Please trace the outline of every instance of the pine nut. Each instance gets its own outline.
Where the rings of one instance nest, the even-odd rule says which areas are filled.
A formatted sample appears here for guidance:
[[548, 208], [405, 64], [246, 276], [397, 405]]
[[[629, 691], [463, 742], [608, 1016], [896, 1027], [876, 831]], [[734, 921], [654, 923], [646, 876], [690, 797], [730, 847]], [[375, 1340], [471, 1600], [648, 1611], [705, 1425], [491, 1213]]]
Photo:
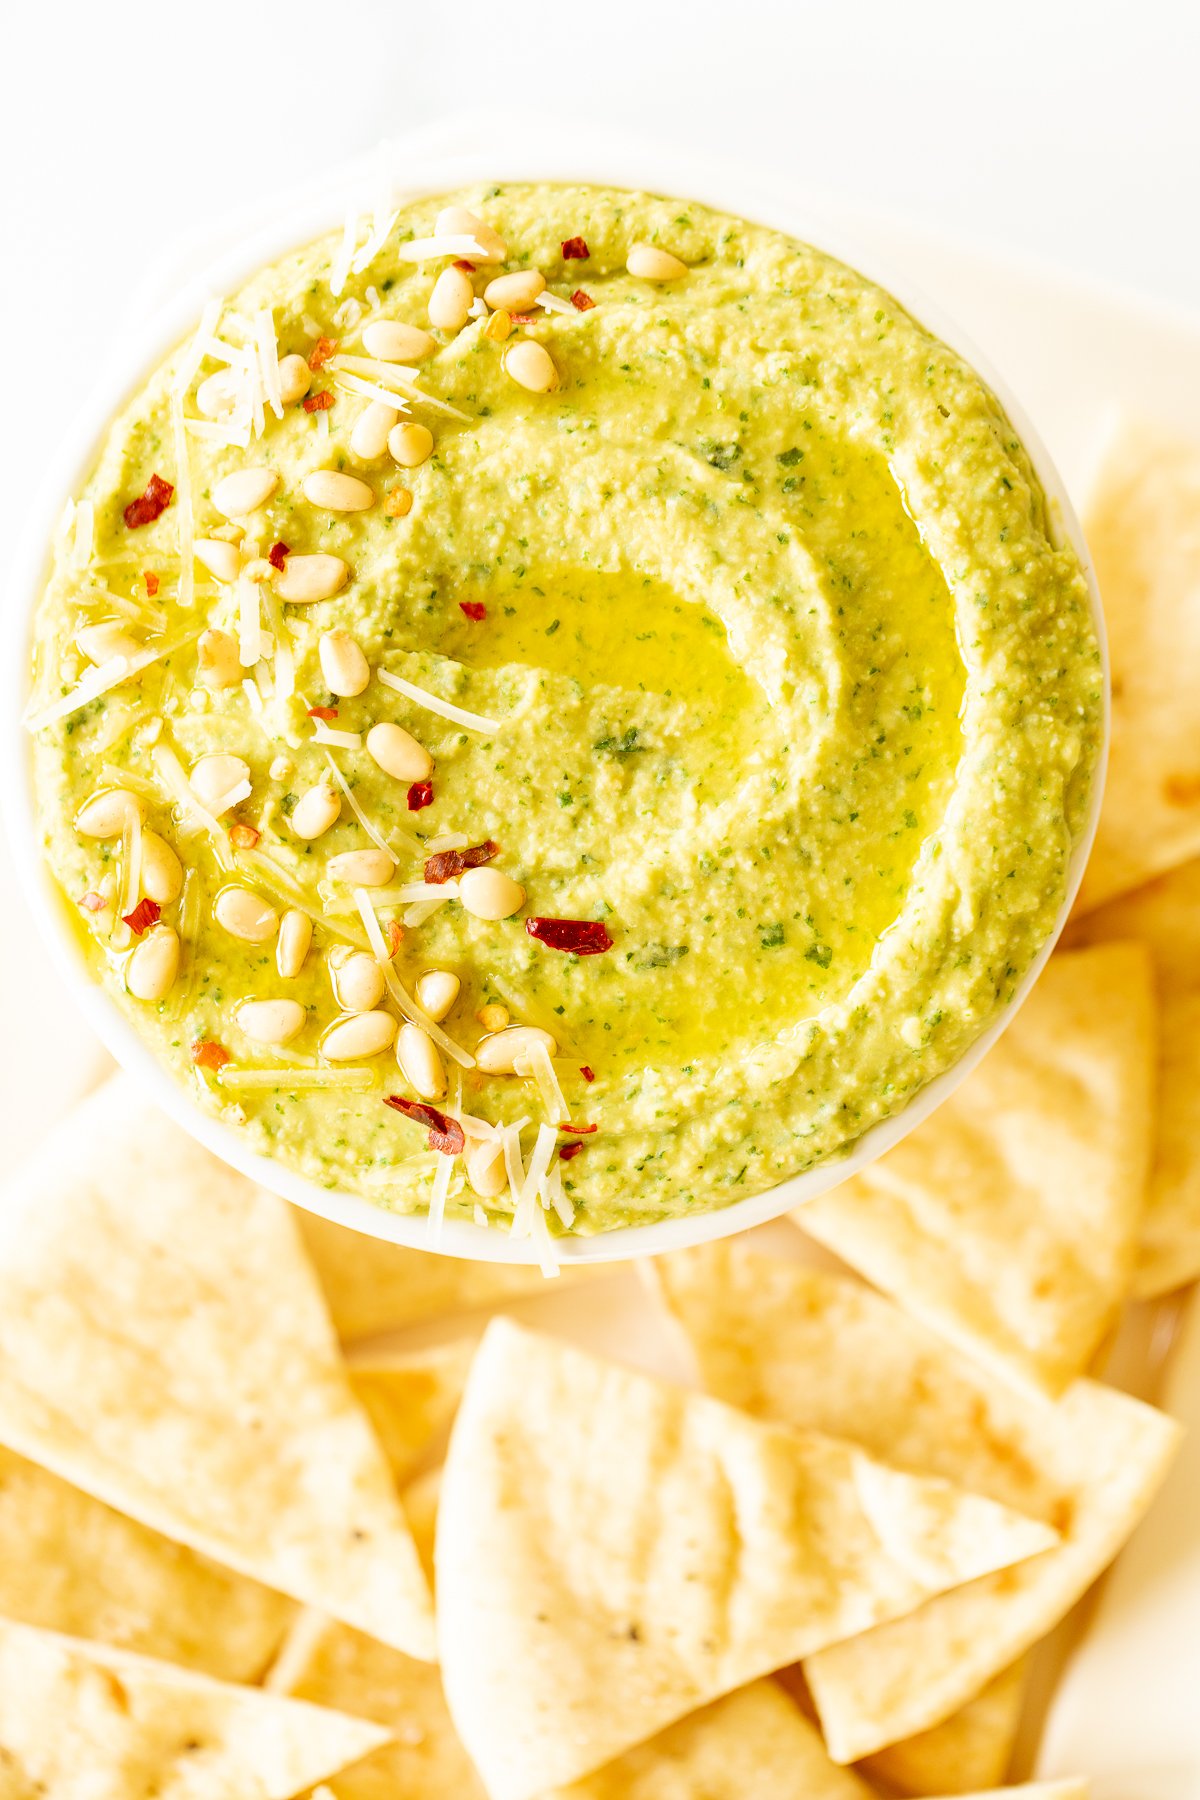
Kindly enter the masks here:
[[250, 778], [250, 766], [240, 757], [225, 753], [205, 755], [191, 768], [189, 782], [197, 798], [205, 808], [218, 818], [228, 807], [226, 796]]
[[439, 211], [435, 225], [435, 236], [469, 235], [474, 239], [481, 253], [469, 259], [478, 262], [503, 262], [507, 257], [507, 245], [497, 233], [474, 213], [461, 206], [450, 206]]
[[403, 363], [416, 363], [433, 354], [438, 347], [435, 339], [422, 328], [399, 321], [380, 321], [369, 324], [363, 331], [363, 343], [368, 355], [379, 360]]
[[430, 455], [434, 446], [433, 434], [426, 425], [417, 422], [400, 422], [389, 433], [387, 447], [393, 459], [400, 465], [407, 468], [419, 467]]
[[394, 778], [409, 783], [427, 778], [434, 767], [432, 756], [406, 729], [392, 722], [379, 722], [370, 729], [366, 738], [366, 748], [379, 767]]
[[396, 1034], [396, 1020], [388, 1012], [371, 1010], [338, 1021], [328, 1030], [321, 1044], [321, 1052], [326, 1059], [333, 1062], [359, 1060], [377, 1055], [391, 1046]]
[[657, 282], [673, 281], [680, 278], [688, 273], [688, 266], [673, 254], [660, 248], [643, 243], [634, 245], [629, 252], [626, 264], [627, 271], [636, 278]]
[[386, 852], [376, 847], [343, 852], [328, 859], [325, 871], [331, 880], [350, 886], [379, 887], [386, 885], [395, 875], [396, 861]]
[[82, 629], [76, 634], [75, 642], [80, 651], [94, 664], [98, 666], [116, 657], [120, 657], [128, 661], [137, 655], [143, 647], [127, 632], [119, 621], [106, 621]]
[[483, 1199], [492, 1199], [502, 1193], [507, 1185], [507, 1175], [502, 1146], [500, 1141], [469, 1139], [465, 1148], [464, 1159], [468, 1183], [475, 1194]]
[[521, 339], [508, 347], [504, 354], [502, 366], [511, 379], [526, 390], [537, 393], [550, 392], [558, 386], [558, 373], [552, 358], [541, 344], [531, 339]]
[[493, 921], [508, 919], [525, 905], [526, 893], [522, 886], [498, 869], [489, 866], [469, 869], [460, 877], [459, 890], [460, 900], [467, 911], [477, 918]]
[[140, 797], [125, 789], [114, 788], [94, 794], [82, 807], [75, 821], [77, 831], [83, 836], [103, 841], [121, 837], [127, 813], [135, 812], [140, 822], [145, 816], [145, 804]]
[[510, 312], [522, 312], [528, 309], [545, 289], [546, 283], [541, 273], [535, 270], [515, 272], [498, 276], [488, 283], [484, 291], [484, 299], [493, 310], [502, 308]]
[[194, 557], [220, 582], [229, 583], [236, 579], [240, 569], [241, 558], [237, 545], [221, 539], [196, 539], [193, 544]]
[[219, 418], [232, 412], [237, 403], [239, 387], [237, 377], [232, 369], [224, 368], [202, 380], [196, 390], [195, 401], [197, 409], [205, 418]]
[[291, 829], [296, 836], [305, 841], [313, 841], [323, 835], [336, 821], [341, 811], [341, 797], [339, 791], [328, 784], [320, 783], [306, 790], [299, 798], [290, 816]]
[[326, 632], [319, 641], [319, 657], [323, 678], [329, 691], [339, 697], [355, 697], [364, 691], [370, 681], [370, 667], [364, 654], [356, 640], [345, 630]]
[[287, 557], [282, 571], [277, 574], [274, 585], [280, 599], [291, 604], [304, 604], [322, 601], [331, 597], [343, 587], [349, 575], [348, 567], [342, 559], [326, 553], [304, 554], [293, 553]]
[[552, 1058], [558, 1047], [556, 1041], [549, 1032], [537, 1027], [523, 1026], [512, 1026], [492, 1036], [483, 1039], [474, 1051], [478, 1068], [485, 1074], [515, 1074], [517, 1061], [526, 1064], [530, 1048], [535, 1043], [541, 1043]]
[[421, 1008], [435, 1023], [444, 1020], [456, 1002], [461, 988], [460, 978], [450, 971], [430, 970], [419, 976], [416, 985], [416, 997]]
[[280, 358], [278, 366], [281, 404], [287, 406], [298, 402], [308, 393], [313, 375], [304, 357], [295, 353]]
[[180, 955], [180, 943], [178, 935], [172, 927], [160, 923], [151, 928], [134, 949], [126, 965], [125, 976], [127, 989], [135, 997], [144, 1001], [156, 1002], [163, 999], [173, 984], [178, 970]]
[[271, 1045], [282, 1045], [294, 1038], [303, 1027], [307, 1016], [306, 1010], [297, 1000], [285, 999], [246, 1002], [239, 1007], [235, 1015], [238, 1028], [255, 1042]]
[[371, 402], [359, 416], [351, 432], [350, 447], [353, 454], [362, 461], [372, 461], [381, 457], [386, 451], [389, 432], [397, 423], [399, 416], [398, 410], [385, 402], [377, 400]]
[[486, 1004], [477, 1011], [476, 1018], [487, 1032], [495, 1032], [506, 1028], [511, 1022], [511, 1015], [505, 1006], [495, 1003]]
[[422, 1099], [439, 1099], [446, 1092], [446, 1075], [444, 1065], [436, 1046], [420, 1027], [412, 1023], [405, 1023], [399, 1030], [396, 1054], [398, 1065], [409, 1083]]
[[384, 973], [374, 957], [365, 952], [355, 950], [333, 967], [333, 983], [336, 996], [342, 1008], [349, 1013], [367, 1013], [377, 1007], [385, 991]]
[[183, 867], [173, 847], [157, 833], [150, 830], [143, 830], [141, 837], [141, 884], [144, 895], [160, 905], [171, 905], [178, 899], [183, 887]]
[[303, 480], [302, 487], [305, 497], [311, 504], [333, 512], [355, 512], [368, 509], [374, 504], [375, 496], [370, 485], [353, 476], [338, 471], [325, 469], [311, 472]]
[[428, 306], [429, 321], [437, 328], [448, 331], [458, 331], [466, 323], [474, 296], [474, 289], [470, 278], [465, 271], [450, 265], [439, 274], [430, 295]]
[[274, 937], [279, 923], [277, 911], [259, 895], [250, 889], [238, 886], [228, 886], [219, 893], [214, 904], [214, 916], [223, 929], [239, 940], [252, 943], [266, 943]]
[[276, 955], [277, 970], [284, 979], [293, 979], [300, 974], [310, 948], [313, 934], [312, 921], [307, 914], [294, 908], [284, 913], [280, 923]]
[[257, 510], [274, 494], [279, 485], [279, 475], [275, 470], [259, 467], [248, 467], [233, 472], [216, 483], [211, 492], [212, 505], [227, 518], [241, 518]]
[[197, 662], [199, 678], [205, 687], [216, 690], [225, 689], [240, 684], [243, 672], [241, 667], [238, 642], [228, 633], [219, 629], [210, 629], [201, 634], [197, 647]]

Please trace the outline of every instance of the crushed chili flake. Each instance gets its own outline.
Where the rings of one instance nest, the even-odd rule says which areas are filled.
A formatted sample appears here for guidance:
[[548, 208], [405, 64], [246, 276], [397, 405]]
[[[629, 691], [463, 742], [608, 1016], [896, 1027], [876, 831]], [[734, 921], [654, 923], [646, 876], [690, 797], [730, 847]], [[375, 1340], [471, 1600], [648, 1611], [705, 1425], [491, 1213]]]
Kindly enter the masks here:
[[427, 858], [424, 864], [424, 881], [428, 884], [441, 884], [456, 878], [467, 870], [489, 862], [499, 853], [500, 845], [489, 839], [483, 843], [463, 850], [450, 850], [437, 853]]
[[143, 571], [143, 577], [148, 598], [156, 596], [159, 590], [160, 584], [158, 575], [152, 571]]
[[487, 617], [487, 609], [485, 604], [481, 602], [459, 602], [459, 608], [469, 620], [479, 622]]
[[79, 904], [83, 909], [93, 913], [105, 910], [109, 903], [105, 897], [97, 892], [91, 891], [81, 897]]
[[400, 923], [394, 919], [387, 922], [383, 929], [386, 943], [390, 956], [394, 957], [404, 938], [404, 929]]
[[510, 323], [513, 325], [527, 325], [540, 315], [526, 312], [522, 313], [515, 312], [510, 314]]
[[290, 551], [289, 545], [281, 539], [273, 545], [268, 554], [268, 560], [271, 566], [278, 571], [282, 571]]
[[384, 1104], [417, 1122], [429, 1126], [428, 1144], [430, 1149], [452, 1156], [460, 1154], [465, 1146], [465, 1135], [459, 1122], [430, 1105], [394, 1095], [384, 1096]]
[[190, 1053], [193, 1064], [199, 1068], [217, 1072], [232, 1060], [231, 1053], [215, 1040], [197, 1039], [190, 1045]]
[[319, 337], [308, 358], [309, 369], [315, 372], [322, 368], [337, 352], [339, 347], [339, 340]]
[[250, 849], [255, 847], [260, 839], [261, 833], [255, 828], [242, 822], [236, 822], [230, 827], [229, 834], [230, 840], [235, 847], [241, 849]]
[[123, 921], [138, 937], [150, 927], [157, 923], [161, 916], [161, 906], [150, 898], [143, 898], [130, 914], [123, 915]]
[[582, 1065], [580, 1068], [580, 1074], [586, 1082], [591, 1083], [595, 1081], [595, 1074], [589, 1065]]
[[433, 785], [431, 781], [423, 780], [411, 784], [407, 792], [407, 802], [408, 810], [415, 812], [424, 809], [433, 803], [434, 797]]
[[580, 236], [574, 236], [562, 242], [561, 247], [561, 253], [564, 260], [581, 260], [586, 259], [591, 255], [585, 239]]
[[175, 490], [173, 485], [153, 473], [142, 495], [129, 503], [124, 510], [124, 521], [127, 528], [135, 529], [156, 521], [170, 504]]
[[526, 933], [550, 948], [582, 956], [601, 954], [613, 948], [613, 941], [603, 922], [535, 917], [526, 920]]
[[582, 312], [595, 308], [596, 303], [593, 298], [582, 289], [577, 289], [570, 296], [571, 304], [578, 310]]
[[316, 706], [307, 708], [307, 713], [309, 717], [324, 721], [335, 720], [339, 715], [338, 707], [329, 706]]
[[330, 409], [334, 403], [334, 395], [330, 390], [326, 389], [307, 396], [302, 402], [303, 408], [309, 414]]
[[476, 266], [474, 263], [464, 258], [458, 258], [453, 261], [453, 267], [471, 273], [475, 272]]
[[581, 1142], [577, 1141], [559, 1146], [559, 1160], [569, 1161], [582, 1152], [585, 1147]]
[[583, 1125], [578, 1125], [568, 1122], [561, 1122], [557, 1128], [560, 1132], [577, 1136], [583, 1136], [596, 1133], [599, 1129], [598, 1124], [594, 1123]]

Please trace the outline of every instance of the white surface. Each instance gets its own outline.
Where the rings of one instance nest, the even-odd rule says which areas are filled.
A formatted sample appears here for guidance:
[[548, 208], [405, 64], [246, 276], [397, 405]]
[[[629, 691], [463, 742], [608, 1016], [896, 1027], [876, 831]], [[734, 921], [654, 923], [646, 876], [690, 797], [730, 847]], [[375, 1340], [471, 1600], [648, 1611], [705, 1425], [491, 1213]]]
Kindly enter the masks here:
[[[919, 318], [976, 365], [1009, 413], [1045, 491], [1054, 534], [1074, 542], [1098, 605], [1087, 552], [1063, 482], [1022, 403], [963, 327], [939, 302], [888, 261], [875, 243], [849, 235], [844, 215], [832, 216], [750, 170], [677, 152], [634, 134], [596, 132], [569, 150], [545, 147], [538, 127], [512, 113], [483, 115], [412, 134], [263, 209], [226, 222], [209, 258], [189, 252], [165, 303], [120, 340], [89, 404], [64, 430], [27, 517], [0, 621], [7, 642], [20, 643], [43, 582], [47, 545], [68, 495], [77, 492], [93, 464], [110, 417], [156, 363], [190, 330], [211, 295], [230, 293], [263, 262], [377, 204], [382, 181], [392, 204], [426, 193], [440, 194], [463, 182], [574, 179], [629, 188], [643, 182], [661, 192], [684, 193], [816, 242], [884, 284]], [[216, 1154], [284, 1198], [348, 1227], [415, 1248], [429, 1243], [426, 1218], [386, 1211], [354, 1194], [329, 1189], [253, 1152], [244, 1135], [216, 1117], [170, 1074], [92, 978], [75, 936], [64, 929], [60, 898], [40, 857], [26, 765], [30, 742], [21, 722], [28, 695], [24, 673], [11, 668], [0, 748], [0, 804], [5, 808], [18, 875], [48, 933], [51, 955], [86, 1020], [152, 1100]], [[748, 1229], [826, 1191], [881, 1156], [941, 1104], [979, 1061], [1023, 1002], [1048, 957], [1077, 890], [1095, 830], [1103, 783], [1103, 746], [1087, 820], [1073, 851], [1058, 921], [1004, 1009], [963, 1055], [895, 1114], [867, 1130], [845, 1153], [723, 1209], [558, 1241], [554, 1253], [562, 1263], [611, 1261], [664, 1252]], [[445, 1253], [495, 1262], [541, 1261], [538, 1244], [456, 1217], [442, 1225], [436, 1246]], [[1106, 659], [1103, 629], [1097, 612], [1101, 656]]]

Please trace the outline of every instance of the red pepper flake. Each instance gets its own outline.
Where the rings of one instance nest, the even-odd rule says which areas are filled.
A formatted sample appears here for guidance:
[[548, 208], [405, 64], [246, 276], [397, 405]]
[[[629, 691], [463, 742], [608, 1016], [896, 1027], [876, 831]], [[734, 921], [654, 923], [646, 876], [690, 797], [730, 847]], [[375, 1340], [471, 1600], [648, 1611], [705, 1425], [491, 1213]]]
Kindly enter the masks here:
[[404, 938], [404, 929], [399, 922], [393, 919], [387, 922], [384, 928], [384, 935], [390, 957], [394, 957]]
[[305, 412], [311, 414], [330, 409], [334, 403], [334, 394], [329, 390], [322, 390], [307, 396], [302, 403]]
[[336, 719], [339, 715], [338, 708], [329, 706], [314, 706], [307, 709], [308, 716], [326, 722]]
[[562, 242], [561, 247], [561, 253], [564, 260], [581, 260], [589, 258], [590, 254], [586, 241], [580, 236], [574, 236]]
[[593, 298], [582, 289], [577, 289], [570, 296], [572, 305], [581, 312], [593, 309], [596, 304]]
[[578, 1125], [568, 1122], [561, 1122], [557, 1128], [560, 1132], [577, 1136], [589, 1135], [597, 1132], [599, 1128], [597, 1123]]
[[314, 372], [318, 371], [337, 353], [340, 341], [320, 336], [308, 357], [308, 367]]
[[515, 326], [521, 326], [528, 325], [536, 319], [544, 317], [544, 312], [536, 314], [527, 312], [510, 314], [510, 323]]
[[481, 844], [462, 850], [451, 850], [437, 853], [427, 858], [424, 864], [424, 879], [426, 883], [439, 885], [456, 878], [467, 870], [489, 862], [499, 853], [500, 846], [490, 839]]
[[160, 585], [159, 577], [152, 571], [147, 570], [142, 573], [148, 597], [154, 597], [158, 593]]
[[197, 1068], [217, 1072], [232, 1061], [231, 1053], [215, 1040], [197, 1039], [190, 1046], [191, 1061]]
[[577, 1141], [559, 1146], [559, 1159], [565, 1162], [571, 1160], [582, 1152], [585, 1147], [581, 1142]]
[[229, 828], [229, 836], [232, 844], [239, 849], [253, 849], [260, 840], [261, 833], [255, 828], [242, 822], [236, 822]]
[[475, 273], [476, 265], [472, 262], [463, 258], [458, 258], [453, 261], [452, 267], [471, 273]]
[[283, 571], [287, 557], [290, 553], [290, 548], [286, 542], [280, 540], [273, 545], [268, 554], [268, 560], [271, 566], [278, 571]]
[[408, 810], [415, 812], [422, 810], [432, 804], [434, 799], [433, 783], [427, 779], [410, 784], [407, 794], [407, 802]]
[[613, 948], [613, 941], [603, 922], [535, 917], [526, 920], [526, 933], [550, 948], [582, 956], [601, 954]]
[[128, 504], [124, 510], [124, 521], [127, 528], [135, 529], [156, 521], [170, 504], [174, 494], [174, 486], [153, 473], [142, 495]]
[[91, 891], [81, 897], [79, 904], [84, 910], [93, 913], [105, 910], [109, 904], [105, 897], [97, 892]]
[[459, 602], [459, 607], [466, 617], [472, 621], [479, 622], [487, 617], [487, 609], [485, 604], [481, 602]]
[[123, 915], [123, 921], [135, 935], [139, 936], [150, 927], [157, 923], [161, 916], [161, 906], [150, 898], [143, 898], [129, 915]]
[[589, 1065], [582, 1065], [580, 1068], [580, 1074], [586, 1082], [591, 1083], [595, 1081], [595, 1074]]
[[458, 1121], [427, 1104], [398, 1096], [384, 1096], [385, 1104], [417, 1122], [429, 1126], [428, 1144], [430, 1149], [452, 1156], [460, 1154], [465, 1146], [465, 1135]]

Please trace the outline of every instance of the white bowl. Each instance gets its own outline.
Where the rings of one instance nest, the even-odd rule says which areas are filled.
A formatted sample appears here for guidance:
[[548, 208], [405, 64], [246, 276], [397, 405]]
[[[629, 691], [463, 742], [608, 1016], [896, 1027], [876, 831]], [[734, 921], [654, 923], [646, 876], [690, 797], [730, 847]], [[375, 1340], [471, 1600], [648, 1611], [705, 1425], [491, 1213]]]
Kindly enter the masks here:
[[[1053, 948], [1080, 883], [1098, 820], [1108, 733], [1108, 664], [1102, 610], [1087, 547], [1061, 477], [1022, 407], [997, 371], [941, 309], [846, 238], [828, 212], [728, 164], [706, 165], [647, 141], [589, 131], [578, 148], [575, 134], [533, 129], [521, 119], [476, 117], [392, 142], [307, 190], [271, 204], [269, 226], [259, 217], [238, 235], [237, 246], [184, 284], [115, 358], [81, 416], [64, 438], [30, 514], [5, 602], [2, 642], [10, 647], [0, 755], [0, 792], [19, 878], [55, 962], [91, 1027], [154, 1102], [221, 1159], [298, 1206], [367, 1235], [416, 1248], [428, 1248], [426, 1219], [389, 1213], [356, 1195], [323, 1189], [276, 1161], [254, 1153], [237, 1133], [203, 1111], [154, 1055], [88, 971], [80, 948], [67, 929], [62, 901], [43, 859], [33, 810], [28, 736], [19, 722], [27, 699], [29, 623], [46, 577], [50, 540], [64, 504], [89, 474], [108, 423], [153, 367], [192, 329], [208, 295], [233, 291], [255, 268], [341, 224], [349, 205], [362, 204], [381, 162], [397, 172], [397, 197], [414, 198], [485, 180], [579, 181], [679, 195], [771, 226], [826, 250], [882, 285], [915, 317], [966, 358], [994, 391], [1023, 441], [1049, 502], [1052, 532], [1075, 547], [1088, 581], [1105, 673], [1104, 743], [1095, 776], [1086, 826], [1073, 852], [1063, 907], [1051, 934], [1006, 1008], [955, 1064], [923, 1088], [901, 1111], [869, 1129], [847, 1152], [724, 1209], [555, 1242], [561, 1263], [617, 1261], [714, 1240], [768, 1221], [840, 1183], [885, 1153], [947, 1098], [992, 1046], [1027, 995]], [[481, 1261], [528, 1263], [537, 1260], [533, 1244], [465, 1221], [449, 1220], [436, 1245], [444, 1253]]]

